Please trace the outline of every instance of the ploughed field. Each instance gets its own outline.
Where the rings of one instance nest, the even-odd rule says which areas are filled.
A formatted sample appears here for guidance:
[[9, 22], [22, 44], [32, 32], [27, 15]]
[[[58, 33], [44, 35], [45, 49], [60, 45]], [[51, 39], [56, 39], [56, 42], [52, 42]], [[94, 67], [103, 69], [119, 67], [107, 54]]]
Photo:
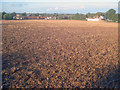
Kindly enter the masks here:
[[24, 87], [31, 88], [35, 87], [40, 88], [62, 88], [60, 87], [67, 88], [71, 88], [78, 87], [76, 88], [93, 87], [119, 87], [118, 83], [119, 81], [117, 72], [118, 70], [118, 24], [116, 23], [97, 22], [93, 22], [69, 20], [14, 20], [8, 21], [3, 21], [2, 32], [2, 50], [3, 48], [2, 57], [2, 73], [3, 87]]

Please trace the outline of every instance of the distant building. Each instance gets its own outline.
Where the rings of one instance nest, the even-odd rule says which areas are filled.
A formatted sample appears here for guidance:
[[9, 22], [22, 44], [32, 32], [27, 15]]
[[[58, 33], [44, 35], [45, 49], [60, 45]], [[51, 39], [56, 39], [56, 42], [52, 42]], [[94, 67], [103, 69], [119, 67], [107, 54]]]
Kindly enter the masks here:
[[28, 16], [22, 16], [18, 14], [15, 16], [13, 16], [13, 19], [16, 20], [20, 20], [33, 19], [39, 19], [52, 20], [53, 19], [54, 20], [59, 19], [58, 15], [57, 17], [45, 16], [40, 16], [42, 15], [36, 16], [30, 16], [29, 12], [27, 15]]
[[87, 21], [99, 21], [99, 18], [87, 18], [86, 17]]
[[33, 14], [27, 13], [26, 16], [31, 16]]
[[103, 16], [98, 17], [100, 18], [86, 18], [87, 21], [104, 21], [106, 18]]
[[13, 18], [14, 20], [18, 20], [31, 19], [40, 19], [40, 17], [38, 16], [14, 16]]
[[69, 16], [63, 16], [62, 20], [63, 19], [69, 19]]
[[58, 18], [54, 17], [52, 19], [56, 20]]
[[13, 19], [16, 20], [22, 20], [23, 18], [19, 16], [13, 16]]
[[105, 20], [106, 18], [104, 16], [100, 16], [101, 20]]
[[51, 17], [49, 17], [49, 16], [44, 19], [49, 20], [53, 18]]
[[13, 16], [14, 21], [16, 18], [16, 16]]
[[16, 17], [20, 17], [20, 14], [16, 14]]
[[19, 20], [23, 18], [19, 15], [21, 14], [16, 14], [16, 16], [13, 16], [14, 21], [15, 20]]
[[113, 20], [108, 19], [106, 20], [111, 22]]
[[44, 19], [48, 17], [46, 16], [40, 16], [40, 19]]
[[38, 16], [22, 16], [22, 19], [40, 19], [40, 17]]

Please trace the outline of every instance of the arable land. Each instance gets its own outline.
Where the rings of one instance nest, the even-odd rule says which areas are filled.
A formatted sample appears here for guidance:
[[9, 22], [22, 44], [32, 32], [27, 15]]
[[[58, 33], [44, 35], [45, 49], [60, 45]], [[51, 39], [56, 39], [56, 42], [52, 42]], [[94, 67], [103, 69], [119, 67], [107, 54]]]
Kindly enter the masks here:
[[109, 87], [113, 88], [118, 87], [120, 88], [119, 81], [120, 83], [119, 75], [118, 70], [119, 72], [118, 65], [118, 23], [102, 22], [93, 22], [74, 20], [7, 20], [3, 20], [2, 23], [2, 43], [1, 41], [2, 47], [2, 75], [3, 87], [22, 88], [22, 87], [29, 88], [53, 88], [51, 87], [58, 88], [83, 88], [88, 87], [86, 88], [99, 87]]

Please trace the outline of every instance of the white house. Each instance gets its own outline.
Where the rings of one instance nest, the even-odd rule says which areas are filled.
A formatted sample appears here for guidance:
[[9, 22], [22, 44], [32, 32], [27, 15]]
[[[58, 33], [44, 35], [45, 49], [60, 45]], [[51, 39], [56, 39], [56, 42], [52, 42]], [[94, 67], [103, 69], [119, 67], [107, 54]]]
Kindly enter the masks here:
[[99, 18], [87, 18], [86, 17], [87, 21], [99, 21]]
[[53, 18], [52, 17], [47, 17], [44, 19], [48, 20]]
[[98, 17], [100, 18], [86, 18], [87, 21], [104, 21], [105, 19], [105, 17], [103, 16]]

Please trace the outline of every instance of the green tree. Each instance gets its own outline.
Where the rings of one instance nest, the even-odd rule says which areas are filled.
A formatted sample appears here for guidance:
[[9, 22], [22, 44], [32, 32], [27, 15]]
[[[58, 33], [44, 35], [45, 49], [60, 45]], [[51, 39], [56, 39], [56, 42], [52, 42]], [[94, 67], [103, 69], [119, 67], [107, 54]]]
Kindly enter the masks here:
[[13, 19], [12, 15], [8, 14], [4, 14], [3, 19], [8, 20], [12, 20]]
[[56, 13], [54, 13], [53, 16], [56, 17], [59, 15]]
[[[79, 20], [86, 20], [86, 15], [77, 13], [74, 15], [72, 15], [72, 19]], [[71, 20], [71, 15], [70, 18]]]
[[106, 13], [98, 12], [94, 15], [97, 17], [104, 16], [105, 14]]
[[12, 15], [10, 16], [16, 16], [16, 13], [14, 12], [10, 14]]
[[91, 13], [87, 13], [86, 16], [87, 18], [91, 18], [95, 17], [95, 14]]
[[3, 17], [3, 19], [8, 20], [9, 18], [9, 14], [4, 14]]
[[113, 22], [119, 21], [118, 20], [118, 14], [113, 14], [113, 17], [112, 15], [111, 20], [113, 20]]
[[79, 20], [81, 20], [79, 18], [79, 16], [80, 18], [79, 13], [75, 13], [77, 14], [73, 15], [72, 19]]
[[26, 12], [25, 12], [20, 15], [25, 16], [26, 16]]
[[35, 16], [39, 16], [39, 13], [34, 13], [36, 14], [32, 14]]
[[63, 16], [65, 16], [61, 14], [57, 15], [59, 16], [59, 19], [63, 19]]
[[2, 14], [2, 18], [3, 20], [3, 16], [7, 13], [3, 11]]
[[105, 14], [105, 17], [108, 19], [113, 19], [113, 18], [116, 13], [117, 12], [113, 9], [108, 10]]
[[82, 20], [86, 20], [86, 16], [83, 14], [78, 15], [80, 16], [79, 19]]

